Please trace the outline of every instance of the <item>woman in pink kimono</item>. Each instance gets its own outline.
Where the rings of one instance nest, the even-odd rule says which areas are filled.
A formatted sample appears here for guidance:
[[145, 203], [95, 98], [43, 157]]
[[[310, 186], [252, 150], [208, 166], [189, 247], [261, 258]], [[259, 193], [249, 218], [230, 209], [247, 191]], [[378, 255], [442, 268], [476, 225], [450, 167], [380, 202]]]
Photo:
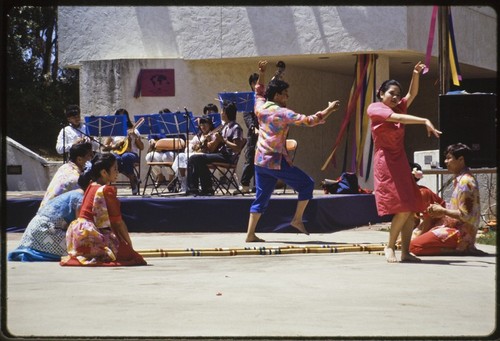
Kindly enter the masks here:
[[401, 262], [417, 262], [421, 260], [409, 253], [409, 246], [414, 225], [413, 217], [414, 213], [424, 211], [423, 202], [418, 188], [411, 173], [404, 146], [405, 124], [422, 124], [426, 126], [428, 137], [432, 134], [437, 137], [441, 134], [428, 119], [406, 114], [408, 108], [418, 93], [419, 79], [420, 72], [426, 67], [419, 61], [414, 68], [409, 90], [405, 97], [401, 96], [402, 90], [401, 85], [395, 80], [387, 80], [382, 84], [377, 93], [380, 102], [373, 103], [368, 107], [367, 112], [371, 120], [371, 129], [374, 142], [374, 192], [376, 200], [378, 215], [394, 215], [392, 220], [388, 245], [385, 249], [385, 255], [388, 262], [393, 263], [398, 261], [395, 254], [396, 242], [400, 232], [402, 236], [402, 247]]

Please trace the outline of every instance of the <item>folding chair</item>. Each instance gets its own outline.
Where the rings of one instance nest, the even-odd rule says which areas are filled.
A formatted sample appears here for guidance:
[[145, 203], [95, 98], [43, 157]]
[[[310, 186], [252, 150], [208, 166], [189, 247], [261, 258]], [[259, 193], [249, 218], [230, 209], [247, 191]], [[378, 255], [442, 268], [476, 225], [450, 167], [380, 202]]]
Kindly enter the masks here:
[[[241, 152], [236, 155], [237, 157], [235, 163], [231, 163], [215, 162], [208, 164], [208, 167], [211, 172], [211, 177], [213, 184], [215, 192], [220, 191], [224, 195], [230, 195], [232, 194], [230, 190], [231, 186], [236, 189], [236, 194], [244, 194], [239, 188], [239, 181], [236, 172], [238, 162], [239, 158]], [[241, 150], [245, 148], [247, 141], [245, 138]], [[221, 176], [216, 176], [218, 172]]]
[[[291, 158], [292, 162], [294, 161], [298, 145], [297, 141], [294, 139], [287, 139], [286, 142], [286, 148]], [[285, 182], [282, 194], [285, 194], [286, 192], [287, 186]], [[296, 193], [295, 191], [294, 189], [294, 193]]]
[[[146, 163], [149, 167], [146, 175], [146, 179], [144, 184], [143, 195], [145, 195], [147, 187], [152, 187], [150, 195], [161, 195], [171, 191], [169, 189], [173, 188], [173, 192], [177, 193], [179, 190], [180, 184], [176, 176], [170, 181], [165, 182], [167, 183], [158, 183], [154, 180], [152, 169], [157, 166], [162, 167], [172, 168], [173, 162], [156, 162], [152, 161]], [[177, 154], [184, 151], [185, 145], [185, 141], [181, 138], [177, 137], [175, 138], [164, 138], [157, 141], [153, 150], [153, 152], [164, 152], [169, 151], [173, 152]]]

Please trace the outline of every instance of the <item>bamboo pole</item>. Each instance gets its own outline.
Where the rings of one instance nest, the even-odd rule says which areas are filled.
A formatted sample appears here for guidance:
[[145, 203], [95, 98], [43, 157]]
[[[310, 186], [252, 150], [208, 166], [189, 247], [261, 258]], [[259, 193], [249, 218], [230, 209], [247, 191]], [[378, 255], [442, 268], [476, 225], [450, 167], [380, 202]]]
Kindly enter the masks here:
[[149, 249], [136, 251], [142, 256], [152, 258], [175, 257], [197, 257], [206, 256], [210, 257], [231, 256], [269, 255], [305, 254], [333, 253], [359, 252], [378, 253], [385, 250], [386, 244], [382, 243], [378, 244], [348, 244], [326, 245], [296, 246], [291, 245], [271, 247], [252, 247], [220, 248], [205, 248], [197, 249], [193, 248], [181, 249]]

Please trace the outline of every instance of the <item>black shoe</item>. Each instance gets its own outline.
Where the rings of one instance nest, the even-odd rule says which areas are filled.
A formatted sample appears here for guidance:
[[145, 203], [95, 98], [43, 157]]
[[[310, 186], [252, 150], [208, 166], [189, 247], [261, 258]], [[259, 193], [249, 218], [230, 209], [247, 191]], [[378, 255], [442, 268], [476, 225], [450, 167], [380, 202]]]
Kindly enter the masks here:
[[140, 181], [137, 181], [136, 183], [131, 186], [132, 191], [132, 195], [139, 195], [140, 187]]
[[188, 195], [196, 196], [200, 195], [200, 191], [196, 189], [190, 189], [186, 191], [186, 195], [190, 196]]
[[203, 190], [198, 194], [201, 196], [213, 196], [214, 194], [214, 190]]
[[171, 182], [167, 187], [168, 191], [171, 193], [178, 192], [176, 187], [176, 183], [175, 182]]

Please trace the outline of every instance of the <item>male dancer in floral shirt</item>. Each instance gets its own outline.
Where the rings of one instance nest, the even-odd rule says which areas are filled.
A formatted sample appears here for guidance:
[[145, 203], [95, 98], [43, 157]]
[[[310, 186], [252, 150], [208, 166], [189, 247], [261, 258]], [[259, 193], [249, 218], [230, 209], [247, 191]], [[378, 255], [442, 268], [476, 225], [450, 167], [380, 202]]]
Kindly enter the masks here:
[[302, 221], [302, 217], [306, 207], [313, 194], [314, 182], [306, 173], [293, 165], [286, 149], [286, 138], [290, 126], [305, 126], [310, 127], [325, 123], [326, 118], [339, 107], [339, 101], [329, 102], [327, 108], [313, 115], [308, 116], [296, 113], [286, 107], [288, 96], [288, 84], [280, 79], [272, 79], [265, 90], [264, 81], [267, 61], [259, 61], [259, 78], [255, 90], [256, 94], [255, 113], [259, 122], [259, 131], [255, 159], [255, 169], [256, 197], [251, 206], [247, 232], [246, 242], [265, 242], [256, 236], [255, 231], [256, 226], [262, 214], [266, 210], [277, 181], [281, 180], [298, 192], [298, 202], [295, 214], [290, 224], [300, 232], [308, 234]]

